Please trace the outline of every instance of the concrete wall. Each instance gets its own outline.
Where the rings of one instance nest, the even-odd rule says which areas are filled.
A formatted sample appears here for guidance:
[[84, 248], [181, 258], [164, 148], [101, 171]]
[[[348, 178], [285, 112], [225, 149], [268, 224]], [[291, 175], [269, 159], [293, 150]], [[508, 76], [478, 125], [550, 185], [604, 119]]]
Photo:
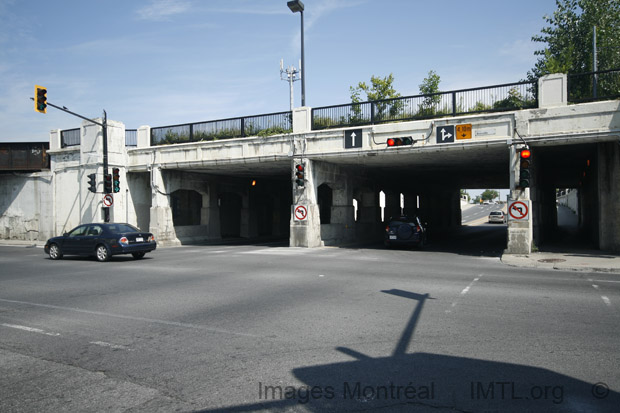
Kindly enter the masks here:
[[47, 171], [34, 173], [6, 173], [0, 174], [0, 239], [33, 241], [50, 238], [53, 233], [53, 199], [52, 172]]

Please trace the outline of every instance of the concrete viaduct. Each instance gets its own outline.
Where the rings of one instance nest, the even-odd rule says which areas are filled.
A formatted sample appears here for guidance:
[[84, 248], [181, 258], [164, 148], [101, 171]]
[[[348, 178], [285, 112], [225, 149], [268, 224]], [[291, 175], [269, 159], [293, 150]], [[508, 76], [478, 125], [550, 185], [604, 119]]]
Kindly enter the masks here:
[[[567, 105], [565, 75], [551, 75], [539, 80], [539, 106], [532, 109], [323, 130], [311, 130], [311, 108], [301, 107], [293, 110], [293, 132], [279, 135], [152, 146], [150, 128], [144, 125], [137, 130], [137, 148], [125, 147], [125, 126], [120, 122], [108, 121], [109, 166], [121, 168], [121, 192], [114, 195], [111, 220], [129, 222], [154, 233], [161, 244], [209, 241], [230, 237], [252, 238], [265, 237], [288, 238], [294, 247], [315, 247], [382, 239], [382, 218], [417, 211], [428, 223], [431, 231], [461, 225], [460, 188], [509, 188], [511, 198], [529, 204], [529, 219], [508, 221], [507, 253], [528, 253], [552, 234], [556, 225], [556, 188], [577, 188], [580, 228], [602, 250], [620, 252], [620, 104], [619, 100]], [[80, 129], [80, 146], [61, 148], [60, 131], [50, 132], [51, 171], [33, 174], [25, 192], [38, 191], [25, 215], [35, 216], [28, 221], [40, 239], [64, 232], [81, 223], [102, 220], [102, 194], [88, 192], [87, 174], [103, 175], [102, 128], [84, 121]], [[532, 151], [532, 175], [530, 189], [517, 189], [518, 149], [527, 144]], [[453, 126], [472, 125], [468, 139], [448, 139]], [[414, 144], [388, 148], [387, 138], [410, 137]], [[305, 166], [304, 186], [295, 183], [293, 169], [298, 163]], [[10, 195], [13, 202], [24, 203], [24, 195]], [[384, 212], [379, 203], [380, 191], [385, 194]]]

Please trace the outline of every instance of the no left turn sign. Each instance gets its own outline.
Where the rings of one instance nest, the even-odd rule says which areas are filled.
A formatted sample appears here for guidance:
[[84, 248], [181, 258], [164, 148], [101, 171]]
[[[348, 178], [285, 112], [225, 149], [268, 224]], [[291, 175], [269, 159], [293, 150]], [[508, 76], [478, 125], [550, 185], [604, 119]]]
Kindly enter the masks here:
[[509, 201], [508, 211], [509, 219], [514, 220], [525, 221], [529, 221], [529, 201]]
[[300, 205], [299, 205], [295, 207], [294, 214], [294, 219], [297, 221], [303, 221], [307, 219], [307, 210], [306, 206]]
[[105, 194], [103, 198], [103, 202], [104, 206], [109, 207], [113, 205], [113, 195], [111, 194]]

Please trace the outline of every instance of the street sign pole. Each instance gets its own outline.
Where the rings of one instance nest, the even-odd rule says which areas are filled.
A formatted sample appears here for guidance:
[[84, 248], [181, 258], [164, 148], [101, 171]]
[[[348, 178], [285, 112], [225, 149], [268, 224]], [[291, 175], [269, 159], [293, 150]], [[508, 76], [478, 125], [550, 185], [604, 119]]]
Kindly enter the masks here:
[[[108, 173], [108, 154], [107, 131], [107, 114], [104, 109], [103, 114], [102, 134], [103, 140], [103, 166], [104, 180]], [[104, 208], [104, 222], [110, 222], [110, 213], [109, 208]]]

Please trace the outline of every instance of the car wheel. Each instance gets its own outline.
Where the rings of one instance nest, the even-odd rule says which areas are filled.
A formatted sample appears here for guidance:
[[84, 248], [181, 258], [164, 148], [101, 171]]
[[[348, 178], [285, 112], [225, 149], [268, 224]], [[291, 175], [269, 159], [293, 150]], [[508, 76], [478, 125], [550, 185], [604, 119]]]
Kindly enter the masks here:
[[105, 245], [101, 244], [97, 246], [95, 253], [96, 259], [101, 262], [104, 262], [109, 260], [110, 259], [110, 255], [108, 250]]
[[60, 248], [57, 244], [51, 244], [49, 248], [49, 255], [52, 260], [56, 260], [60, 259], [64, 256], [63, 255]]
[[144, 257], [145, 256], [145, 252], [136, 252], [132, 253], [132, 256], [136, 259], [140, 259]]

